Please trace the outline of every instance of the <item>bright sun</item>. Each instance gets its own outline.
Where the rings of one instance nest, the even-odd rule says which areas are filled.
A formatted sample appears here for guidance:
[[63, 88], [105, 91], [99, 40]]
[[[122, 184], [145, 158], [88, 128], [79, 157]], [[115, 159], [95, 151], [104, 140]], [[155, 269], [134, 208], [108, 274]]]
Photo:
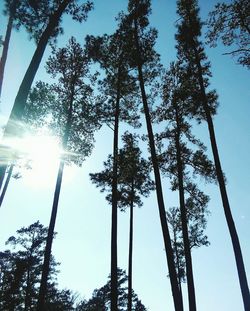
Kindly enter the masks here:
[[[35, 188], [44, 188], [51, 187], [55, 184], [60, 158], [62, 154], [62, 150], [60, 147], [59, 142], [57, 138], [43, 133], [35, 135], [27, 135], [20, 139], [16, 139], [9, 144], [9, 146], [14, 148], [21, 157], [21, 159], [17, 162], [21, 165], [17, 169], [21, 174], [23, 183], [30, 187]], [[64, 179], [68, 180], [72, 178], [71, 170], [67, 170], [67, 174], [65, 174]], [[27, 162], [30, 168], [24, 167]]]
[[30, 160], [31, 169], [22, 169], [23, 181], [30, 186], [35, 187], [44, 187], [49, 186], [55, 181], [60, 158], [61, 151], [59, 145], [58, 141], [55, 137], [42, 135], [35, 136], [28, 136], [23, 139], [23, 144], [24, 148], [27, 152], [26, 158]]

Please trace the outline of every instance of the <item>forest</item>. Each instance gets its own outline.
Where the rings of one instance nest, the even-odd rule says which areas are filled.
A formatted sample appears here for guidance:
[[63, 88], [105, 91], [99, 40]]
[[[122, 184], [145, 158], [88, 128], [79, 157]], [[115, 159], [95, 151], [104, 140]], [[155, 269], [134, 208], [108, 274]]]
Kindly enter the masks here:
[[26, 310], [129, 311], [197, 310], [250, 311], [249, 275], [250, 271], [249, 162], [250, 143], [249, 134], [250, 3], [246, 0], [212, 0], [207, 2], [195, 0], [123, 0], [119, 1], [57, 0], [1, 0], [0, 5], [0, 120], [1, 124], [0, 171], [0, 311]]

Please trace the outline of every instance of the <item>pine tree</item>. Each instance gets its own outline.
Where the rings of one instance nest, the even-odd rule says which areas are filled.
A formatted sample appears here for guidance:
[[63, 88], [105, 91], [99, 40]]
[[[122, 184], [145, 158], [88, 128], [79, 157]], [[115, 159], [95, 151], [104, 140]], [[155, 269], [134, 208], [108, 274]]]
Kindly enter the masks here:
[[[53, 203], [49, 228], [46, 244], [43, 268], [38, 305], [38, 310], [44, 310], [47, 287], [47, 281], [52, 243], [52, 239], [55, 225], [63, 173], [65, 163], [73, 162], [77, 165], [81, 165], [85, 158], [90, 155], [93, 146], [94, 136], [94, 131], [100, 126], [96, 114], [92, 85], [94, 77], [89, 73], [89, 61], [84, 51], [74, 38], [71, 38], [67, 46], [54, 51], [47, 63], [47, 71], [53, 78], [57, 78], [59, 82], [49, 85], [39, 82], [31, 97], [31, 109], [35, 116], [37, 106], [39, 116], [41, 100], [43, 104], [42, 109], [47, 110], [47, 114], [43, 116], [44, 120], [51, 120], [49, 125], [60, 138], [63, 151], [60, 162], [56, 183]], [[47, 93], [45, 103], [43, 93]], [[47, 102], [48, 106], [44, 106]]]
[[[138, 146], [138, 140], [135, 134], [130, 134], [127, 132], [122, 136], [123, 144], [124, 144], [123, 148], [119, 150], [117, 161], [118, 168], [117, 171], [118, 201], [117, 203], [120, 210], [130, 209], [129, 245], [128, 276], [128, 299], [127, 310], [132, 311], [132, 271], [133, 263], [132, 265], [133, 249], [133, 238], [134, 206], [142, 206], [141, 195], [146, 197], [149, 195], [150, 191], [154, 189], [154, 185], [150, 177], [150, 166], [148, 162], [141, 157], [141, 152]], [[111, 205], [112, 203], [112, 156], [109, 155], [108, 159], [104, 164], [105, 168], [102, 172], [94, 174], [90, 174], [92, 182], [93, 182], [99, 187], [101, 187], [101, 191], [107, 191], [109, 192], [106, 198]]]
[[[87, 301], [83, 301], [76, 306], [76, 311], [106, 311], [111, 310], [111, 276], [109, 276], [109, 280], [105, 285], [98, 289], [95, 289], [93, 293], [91, 298]], [[118, 300], [117, 311], [123, 311], [127, 310], [127, 288], [126, 286], [128, 279], [126, 272], [118, 268]], [[138, 297], [134, 292], [132, 294], [133, 300], [132, 311], [146, 311], [146, 308], [138, 298]]]
[[6, 64], [8, 51], [10, 39], [11, 37], [11, 33], [13, 25], [13, 21], [15, 17], [16, 8], [17, 0], [13, 0], [9, 5], [9, 16], [6, 31], [5, 36], [3, 42], [3, 49], [0, 62], [0, 96], [1, 98], [3, 80], [4, 76], [5, 64]]
[[155, 181], [158, 204], [160, 219], [169, 271], [171, 285], [175, 308], [178, 311], [182, 311], [183, 307], [175, 268], [173, 251], [167, 222], [162, 189], [161, 180], [155, 145], [149, 105], [149, 100], [150, 98], [146, 93], [145, 85], [152, 84], [157, 76], [159, 76], [160, 67], [159, 60], [159, 55], [155, 52], [154, 48], [157, 32], [155, 29], [149, 27], [149, 23], [148, 16], [151, 12], [150, 1], [146, 0], [130, 0], [128, 6], [128, 15], [120, 14], [120, 24], [127, 32], [127, 41], [130, 45], [130, 64], [131, 68], [137, 71], [137, 77], [140, 89], [147, 129], [152, 162], [155, 177]]
[[[193, 104], [188, 95], [188, 84], [186, 81], [185, 73], [178, 64], [172, 63], [169, 70], [166, 74], [163, 89], [163, 103], [156, 109], [156, 120], [167, 122], [164, 130], [157, 136], [160, 144], [166, 148], [160, 155], [160, 163], [163, 173], [168, 174], [171, 179], [172, 190], [178, 189], [179, 195], [179, 200], [182, 234], [186, 268], [189, 303], [189, 310], [196, 310], [196, 301], [191, 252], [189, 232], [188, 213], [185, 196], [186, 189], [192, 188], [192, 183], [191, 178], [192, 174], [204, 176], [208, 180], [213, 180], [215, 176], [212, 163], [207, 158], [204, 152], [205, 148], [203, 144], [192, 135], [191, 126], [188, 120]], [[201, 206], [202, 210], [197, 210], [197, 219], [201, 216], [204, 220], [204, 209], [207, 203], [205, 200], [205, 206]], [[190, 149], [189, 143], [196, 147], [196, 150]], [[189, 197], [189, 200], [195, 200], [195, 197]]]
[[208, 127], [215, 166], [218, 181], [225, 215], [231, 238], [233, 246], [240, 284], [245, 310], [249, 310], [250, 306], [250, 297], [248, 284], [239, 239], [232, 215], [227, 193], [225, 182], [225, 180], [222, 169], [216, 140], [212, 116], [216, 110], [216, 101], [217, 97], [214, 91], [207, 92], [207, 88], [209, 84], [209, 77], [211, 76], [210, 65], [205, 54], [203, 46], [200, 40], [201, 30], [201, 23], [198, 14], [198, 8], [197, 1], [193, 0], [182, 0], [177, 2], [178, 7], [177, 12], [180, 16], [180, 19], [178, 23], [178, 32], [176, 36], [177, 42], [178, 58], [185, 61], [188, 74], [187, 76], [190, 81], [190, 85], [194, 85], [191, 91], [193, 97], [193, 101], [196, 102], [194, 112], [194, 116], [200, 120], [206, 120]]
[[139, 126], [138, 116], [136, 112], [138, 104], [136, 101], [136, 86], [135, 81], [128, 71], [128, 63], [127, 59], [128, 47], [126, 43], [123, 31], [119, 29], [111, 36], [106, 35], [99, 37], [87, 36], [86, 41], [86, 46], [90, 56], [95, 62], [98, 62], [106, 74], [105, 78], [100, 83], [100, 90], [102, 95], [100, 100], [104, 102], [101, 114], [103, 121], [114, 131], [113, 142], [113, 151], [112, 206], [111, 237], [111, 309], [116, 311], [117, 307], [117, 222], [117, 206], [118, 202], [117, 185], [117, 163], [118, 149], [119, 129], [120, 121], [125, 121], [134, 126]]
[[250, 32], [249, 17], [250, 5], [248, 0], [235, 0], [228, 3], [222, 2], [216, 4], [214, 8], [209, 14], [207, 22], [208, 30], [206, 34], [209, 43], [211, 47], [216, 47], [219, 38], [225, 46], [232, 46], [233, 50], [223, 54], [226, 55], [231, 55], [238, 58], [237, 62], [242, 65], [250, 69], [250, 59], [249, 38]]
[[[22, 125], [20, 128], [20, 125], [23, 115], [28, 95], [35, 76], [38, 69], [48, 42], [52, 39], [56, 37], [56, 35], [62, 31], [60, 24], [62, 15], [66, 12], [71, 15], [74, 20], [81, 22], [86, 20], [88, 12], [92, 9], [92, 2], [87, 2], [81, 5], [77, 5], [76, 0], [62, 0], [58, 3], [57, 1], [53, 2], [48, 11], [49, 13], [46, 17], [46, 21], [42, 32], [38, 32], [39, 36], [37, 39], [37, 47], [27, 70], [20, 86], [11, 112], [10, 117], [5, 129], [4, 135], [4, 139], [13, 136], [20, 135], [22, 132]], [[3, 181], [7, 166], [7, 163], [5, 163], [0, 165], [0, 189], [1, 189]]]
[[[27, 227], [23, 227], [17, 231], [17, 235], [9, 238], [6, 243], [11, 249], [0, 253], [1, 279], [0, 288], [0, 294], [1, 300], [0, 304], [1, 310], [33, 310], [35, 309], [38, 292], [38, 286], [42, 269], [42, 261], [45, 244], [48, 228], [45, 227], [38, 221]], [[53, 258], [52, 259], [50, 264], [49, 283], [51, 287], [53, 285], [55, 277], [57, 264]]]

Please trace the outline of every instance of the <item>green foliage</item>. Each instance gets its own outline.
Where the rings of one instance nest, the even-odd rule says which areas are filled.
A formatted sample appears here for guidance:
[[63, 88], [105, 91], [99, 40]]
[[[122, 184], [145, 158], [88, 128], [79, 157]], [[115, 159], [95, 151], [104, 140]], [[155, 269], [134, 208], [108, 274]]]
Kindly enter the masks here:
[[[5, 0], [6, 3], [5, 14], [11, 15], [13, 17], [14, 23], [15, 28], [19, 29], [23, 26], [29, 34], [30, 38], [34, 38], [37, 43], [43, 32], [50, 20], [56, 12], [60, 5], [64, 2], [69, 2], [65, 10], [65, 13], [71, 15], [72, 19], [81, 22], [86, 21], [88, 13], [93, 7], [93, 3], [91, 1], [87, 1], [81, 4], [77, 4], [78, 0], [69, 1], [65, 0], [57, 1], [59, 0], [21, 0]], [[63, 29], [59, 24], [53, 31], [52, 38], [55, 39], [58, 35], [63, 33]]]
[[[141, 195], [146, 197], [149, 195], [150, 191], [154, 189], [154, 184], [150, 177], [150, 165], [148, 161], [142, 158], [140, 148], [139, 150], [137, 136], [126, 132], [122, 137], [124, 148], [119, 149], [117, 161], [118, 165], [118, 169], [117, 173], [118, 183], [117, 195], [118, 199], [118, 207], [122, 210], [124, 210], [131, 205], [131, 202], [139, 207], [142, 206]], [[113, 160], [111, 155], [109, 155], [108, 160], [104, 162], [104, 169], [101, 173], [90, 174], [92, 182], [101, 188], [101, 192], [108, 191], [106, 198], [111, 205], [112, 201], [112, 188]]]
[[95, 80], [95, 76], [91, 75], [89, 69], [89, 60], [78, 42], [73, 37], [69, 40], [69, 44], [64, 48], [55, 49], [52, 55], [48, 59], [46, 68], [48, 73], [55, 79], [57, 78], [57, 82], [53, 84], [49, 85], [43, 82], [38, 82], [31, 92], [27, 104], [25, 115], [26, 121], [36, 126], [47, 126], [51, 128], [54, 134], [60, 137], [61, 143], [66, 153], [65, 160], [72, 161], [80, 166], [83, 161], [90, 153], [92, 149], [94, 140], [94, 131], [100, 127], [98, 116], [96, 112], [95, 99], [93, 93], [93, 84]]
[[248, 0], [235, 0], [230, 3], [221, 2], [216, 4], [213, 10], [209, 14], [208, 21], [207, 19], [208, 30], [206, 34], [207, 40], [211, 47], [216, 47], [219, 39], [226, 46], [232, 46], [233, 50], [224, 54], [230, 54], [237, 58], [238, 63], [250, 68], [250, 52], [249, 45], [250, 41], [249, 37], [250, 35], [249, 16], [250, 8], [250, 4]]

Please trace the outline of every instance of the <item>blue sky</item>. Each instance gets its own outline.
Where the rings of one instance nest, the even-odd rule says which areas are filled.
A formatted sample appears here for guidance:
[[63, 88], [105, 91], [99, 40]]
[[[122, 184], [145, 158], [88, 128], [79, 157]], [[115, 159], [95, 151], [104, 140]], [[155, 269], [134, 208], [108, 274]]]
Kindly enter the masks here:
[[[53, 246], [53, 252], [57, 260], [61, 262], [59, 280], [60, 287], [67, 287], [88, 298], [94, 289], [104, 285], [110, 269], [110, 228], [111, 210], [105, 201], [104, 196], [90, 182], [88, 173], [97, 172], [103, 167], [103, 162], [112, 150], [112, 131], [104, 127], [96, 136], [96, 145], [91, 157], [84, 162], [82, 168], [74, 168], [72, 177], [63, 183], [56, 226], [58, 234]], [[250, 220], [250, 166], [249, 162], [250, 144], [249, 117], [250, 113], [249, 96], [249, 72], [228, 56], [221, 55], [229, 49], [219, 45], [216, 49], [206, 48], [207, 53], [212, 65], [213, 77], [210, 84], [218, 91], [220, 105], [214, 121], [223, 169], [227, 178], [227, 185], [231, 206], [241, 243], [247, 274], [250, 275], [250, 250], [249, 246]], [[211, 197], [209, 205], [210, 214], [207, 232], [211, 245], [193, 251], [194, 273], [196, 288], [198, 310], [203, 311], [217, 310], [224, 311], [243, 310], [231, 243], [223, 212], [218, 188], [214, 185], [205, 185], [200, 181], [201, 188]], [[151, 311], [173, 310], [172, 298], [167, 272], [166, 262], [155, 194], [152, 194], [142, 208], [135, 211], [134, 255], [134, 289], [147, 308]], [[27, 183], [24, 178], [18, 181], [12, 180], [7, 193], [5, 201], [0, 211], [1, 226], [0, 231], [0, 248], [4, 249], [4, 241], [22, 226], [26, 226], [39, 219], [44, 225], [48, 225], [53, 196], [55, 179], [40, 189]], [[13, 32], [0, 105], [0, 111], [3, 118], [8, 115], [21, 81], [34, 50], [34, 44], [28, 40], [25, 32]], [[114, 18], [121, 9], [126, 9], [127, 1], [108, 1], [95, 0], [95, 7], [86, 23], [79, 25], [65, 18], [64, 25], [65, 34], [59, 38], [58, 45], [63, 46], [72, 34], [82, 43], [86, 34], [102, 35], [104, 32], [111, 33], [115, 28]], [[167, 66], [175, 57], [174, 27], [176, 6], [175, 1], [153, 0], [151, 22], [159, 31], [157, 49], [162, 57], [162, 62]], [[128, 213], [119, 213], [118, 236], [118, 264], [122, 269], [127, 269], [128, 239]], [[168, 181], [164, 180], [164, 193], [166, 207], [174, 206], [177, 196], [168, 190]], [[208, 145], [208, 154], [211, 155], [206, 125], [195, 127], [195, 134]], [[200, 1], [202, 18], [206, 15], [216, 2], [217, 1]], [[49, 81], [42, 63], [35, 79]], [[6, 21], [1, 15], [0, 33], [4, 34]], [[66, 169], [65, 175], [71, 175], [72, 171]], [[44, 62], [49, 54], [49, 47], [44, 58]], [[43, 162], [44, 170], [49, 167]]]

